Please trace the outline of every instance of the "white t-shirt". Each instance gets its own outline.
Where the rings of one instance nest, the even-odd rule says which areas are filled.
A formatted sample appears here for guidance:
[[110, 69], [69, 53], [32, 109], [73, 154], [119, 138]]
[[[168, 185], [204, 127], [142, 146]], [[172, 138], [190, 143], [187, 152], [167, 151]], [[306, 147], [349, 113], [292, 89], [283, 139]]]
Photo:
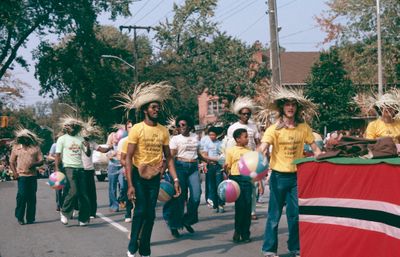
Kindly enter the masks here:
[[257, 127], [253, 122], [249, 121], [248, 124], [243, 124], [239, 122], [237, 122], [233, 124], [228, 128], [227, 135], [228, 139], [227, 146], [227, 148], [237, 145], [233, 137], [233, 135], [234, 131], [240, 128], [246, 129], [248, 134], [249, 141], [248, 146], [253, 152], [256, 148], [256, 144], [255, 139], [260, 139], [260, 134]]
[[89, 145], [91, 151], [91, 155], [88, 157], [83, 151], [82, 154], [82, 158], [83, 166], [84, 170], [94, 170], [93, 159], [92, 161], [93, 151], [98, 149], [99, 146], [98, 145], [96, 142], [91, 141], [90, 140]]
[[169, 145], [171, 150], [177, 150], [177, 154], [176, 157], [192, 160], [198, 158], [198, 150], [200, 146], [197, 134], [193, 133], [190, 133], [190, 135], [186, 137], [180, 134], [175, 136], [171, 138], [170, 143]]

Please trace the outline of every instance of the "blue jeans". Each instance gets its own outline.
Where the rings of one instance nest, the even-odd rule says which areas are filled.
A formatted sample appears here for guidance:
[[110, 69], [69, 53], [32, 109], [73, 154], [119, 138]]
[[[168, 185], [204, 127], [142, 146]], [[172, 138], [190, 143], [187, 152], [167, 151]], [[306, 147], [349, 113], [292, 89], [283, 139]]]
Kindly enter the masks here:
[[286, 202], [286, 213], [289, 232], [289, 237], [287, 242], [289, 251], [294, 253], [300, 251], [299, 236], [299, 223], [298, 225], [299, 217], [298, 199], [297, 180], [297, 173], [282, 173], [273, 170], [271, 176], [269, 184], [270, 188], [270, 197], [268, 211], [268, 218], [266, 224], [262, 249], [263, 253], [276, 253], [278, 246], [278, 226], [282, 213], [283, 208]]
[[213, 208], [215, 209], [219, 207], [217, 206], [222, 206], [226, 204], [219, 198], [218, 194], [217, 189], [219, 185], [223, 180], [222, 167], [218, 164], [209, 164], [207, 165], [208, 173], [207, 171], [208, 183], [208, 187], [209, 197], [213, 202]]
[[25, 216], [28, 223], [35, 221], [36, 207], [36, 203], [37, 181], [37, 176], [22, 176], [18, 178], [18, 189], [16, 199], [16, 203], [15, 216], [18, 220], [23, 221]]
[[[171, 230], [172, 229], [179, 229], [183, 227], [183, 225], [190, 225], [194, 224], [198, 222], [198, 209], [200, 202], [201, 192], [200, 175], [198, 171], [198, 162], [184, 162], [176, 160], [175, 163], [176, 170], [180, 185], [181, 189], [181, 194], [179, 197], [171, 199], [171, 205], [169, 219], [167, 222]], [[188, 200], [188, 189], [190, 192], [190, 197]], [[186, 214], [185, 211], [185, 202], [187, 202], [186, 207]]]
[[109, 193], [109, 208], [114, 211], [118, 211], [119, 209], [119, 204], [117, 196], [118, 180], [120, 173], [122, 167], [111, 164], [108, 165], [108, 169]]
[[143, 256], [148, 256], [151, 254], [150, 245], [150, 241], [154, 223], [156, 213], [155, 212], [155, 208], [159, 192], [160, 182], [160, 174], [148, 180], [141, 178], [136, 167], [132, 167], [132, 182], [135, 189], [136, 203], [135, 201], [134, 215], [132, 220], [130, 241], [128, 247], [129, 252], [133, 254], [139, 250], [139, 254]]

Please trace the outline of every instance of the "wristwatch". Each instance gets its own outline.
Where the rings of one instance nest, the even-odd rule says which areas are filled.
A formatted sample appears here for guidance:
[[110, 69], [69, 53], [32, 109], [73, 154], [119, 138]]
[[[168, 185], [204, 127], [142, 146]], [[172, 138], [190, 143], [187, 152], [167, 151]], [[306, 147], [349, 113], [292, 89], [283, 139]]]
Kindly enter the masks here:
[[179, 182], [179, 180], [180, 179], [176, 178], [175, 177], [174, 182]]

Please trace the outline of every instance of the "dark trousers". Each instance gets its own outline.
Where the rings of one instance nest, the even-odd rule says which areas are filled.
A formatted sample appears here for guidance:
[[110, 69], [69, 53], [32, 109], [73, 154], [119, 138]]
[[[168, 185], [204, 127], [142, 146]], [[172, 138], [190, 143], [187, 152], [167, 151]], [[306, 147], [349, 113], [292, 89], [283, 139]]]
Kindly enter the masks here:
[[15, 217], [20, 221], [24, 221], [25, 213], [26, 210], [26, 219], [27, 223], [35, 221], [36, 207], [36, 203], [37, 181], [37, 176], [28, 176], [26, 177], [22, 176], [18, 178], [18, 189], [16, 199]]
[[97, 208], [97, 197], [95, 180], [94, 176], [95, 172], [94, 170], [85, 170], [84, 172], [86, 184], [87, 186], [87, 194], [89, 199], [90, 205], [90, 211], [89, 209], [90, 216], [96, 216]]
[[89, 221], [90, 213], [90, 203], [89, 198], [87, 194], [87, 184], [85, 180], [85, 171], [79, 168], [75, 168], [65, 167], [64, 169], [67, 180], [67, 184], [64, 189], [64, 193], [65, 197], [62, 209], [62, 214], [68, 218], [72, 218], [72, 213], [74, 209], [77, 200], [79, 203], [79, 216], [78, 221], [85, 222]]
[[209, 164], [207, 165], [208, 173], [207, 171], [208, 179], [208, 187], [209, 197], [213, 202], [213, 208], [215, 209], [219, 207], [217, 206], [222, 206], [226, 204], [219, 198], [217, 189], [219, 185], [223, 180], [222, 167], [218, 164]]
[[252, 194], [252, 190], [253, 186], [251, 181], [247, 178], [239, 175], [240, 176], [230, 176], [230, 178], [238, 183], [241, 191], [239, 197], [235, 203], [235, 232], [243, 238], [241, 239], [248, 239], [250, 236], [251, 214]]
[[139, 254], [143, 256], [147, 256], [151, 254], [150, 245], [150, 241], [155, 218], [155, 209], [159, 192], [160, 182], [160, 175], [158, 175], [149, 180], [141, 178], [136, 167], [132, 167], [132, 182], [135, 189], [136, 202], [135, 203], [134, 214], [131, 225], [130, 241], [128, 247], [129, 252], [133, 254], [139, 250]]

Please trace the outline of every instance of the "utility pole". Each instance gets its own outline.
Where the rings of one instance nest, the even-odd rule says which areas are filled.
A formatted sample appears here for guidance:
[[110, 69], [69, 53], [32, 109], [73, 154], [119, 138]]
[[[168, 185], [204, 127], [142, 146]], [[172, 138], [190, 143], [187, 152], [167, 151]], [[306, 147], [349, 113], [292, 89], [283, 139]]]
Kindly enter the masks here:
[[137, 36], [136, 30], [147, 30], [148, 34], [152, 28], [153, 27], [147, 26], [119, 26], [120, 31], [122, 31], [124, 29], [128, 29], [129, 33], [133, 28], [134, 34], [134, 68], [135, 66], [134, 73], [134, 81], [135, 85], [137, 85], [139, 80], [138, 77], [138, 66], [137, 68], [138, 61], [137, 63], [138, 57], [138, 49], [136, 40]]
[[376, 1], [377, 17], [377, 38], [378, 58], [378, 95], [381, 96], [382, 96], [383, 92], [383, 88], [382, 69], [382, 59], [381, 40], [381, 33], [380, 14], [380, 1], [378, 0]]
[[277, 16], [276, 0], [268, 0], [268, 6], [269, 10], [268, 10], [267, 14], [269, 14], [270, 39], [270, 63], [272, 71], [272, 88], [280, 87], [281, 83], [280, 58], [279, 49], [279, 39], [278, 35]]

